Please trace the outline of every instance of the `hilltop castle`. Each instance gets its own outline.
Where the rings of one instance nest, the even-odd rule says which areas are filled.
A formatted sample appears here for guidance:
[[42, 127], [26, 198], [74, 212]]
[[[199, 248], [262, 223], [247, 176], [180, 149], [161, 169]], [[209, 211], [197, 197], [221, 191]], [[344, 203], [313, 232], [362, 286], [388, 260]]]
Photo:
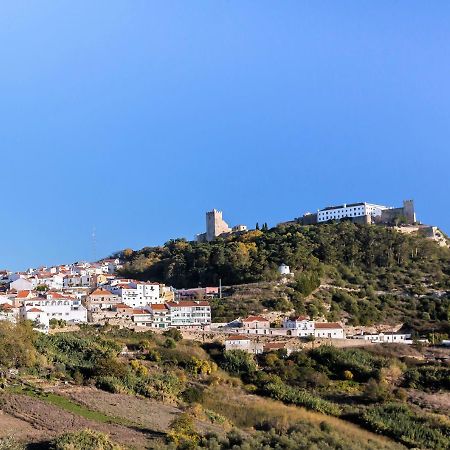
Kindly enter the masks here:
[[198, 234], [195, 239], [199, 242], [210, 242], [216, 239], [217, 237], [226, 235], [231, 233], [248, 231], [247, 226], [243, 225], [237, 225], [232, 228], [223, 220], [223, 215], [222, 211], [214, 209], [206, 213], [206, 233]]
[[370, 224], [374, 223], [391, 224], [402, 223], [411, 225], [416, 223], [416, 217], [413, 200], [404, 200], [402, 207], [394, 208], [365, 202], [346, 204], [335, 206], [330, 206], [317, 211], [317, 213], [305, 213], [298, 221], [305, 225], [345, 219], [358, 223]]

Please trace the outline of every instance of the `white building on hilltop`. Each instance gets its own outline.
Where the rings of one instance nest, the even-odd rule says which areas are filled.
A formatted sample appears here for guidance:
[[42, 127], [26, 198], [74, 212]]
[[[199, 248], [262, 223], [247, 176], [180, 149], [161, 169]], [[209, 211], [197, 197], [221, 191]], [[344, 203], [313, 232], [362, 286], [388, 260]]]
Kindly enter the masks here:
[[383, 209], [384, 210], [390, 209], [388, 207], [380, 205], [363, 202], [357, 203], [345, 204], [337, 206], [330, 206], [318, 211], [317, 216], [317, 222], [325, 222], [331, 220], [339, 220], [345, 218], [351, 218], [367, 216], [376, 217], [381, 217]]

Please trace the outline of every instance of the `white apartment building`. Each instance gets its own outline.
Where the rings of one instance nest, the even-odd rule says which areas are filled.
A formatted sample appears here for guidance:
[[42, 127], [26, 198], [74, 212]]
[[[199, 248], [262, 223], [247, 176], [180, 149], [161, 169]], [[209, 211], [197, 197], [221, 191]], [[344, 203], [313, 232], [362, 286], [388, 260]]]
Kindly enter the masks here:
[[152, 304], [148, 305], [153, 317], [151, 326], [154, 328], [160, 328], [165, 329], [171, 326], [171, 316], [169, 308], [164, 304]]
[[46, 315], [49, 321], [53, 319], [63, 320], [67, 322], [76, 323], [82, 323], [87, 322], [87, 311], [79, 299], [66, 298], [56, 294], [56, 298], [49, 298], [39, 297], [26, 300], [20, 310], [20, 316], [25, 319], [35, 320], [29, 314], [37, 311], [34, 310], [39, 310], [39, 315]]
[[184, 326], [196, 326], [209, 325], [211, 322], [211, 309], [209, 303], [205, 301], [179, 301], [177, 302], [167, 302], [166, 304], [170, 312], [171, 326], [175, 327]]
[[388, 209], [388, 207], [380, 205], [363, 202], [359, 203], [345, 204], [337, 206], [330, 206], [318, 211], [317, 216], [317, 222], [325, 222], [329, 220], [339, 220], [345, 218], [350, 218], [368, 216], [376, 217], [381, 216], [382, 210]]

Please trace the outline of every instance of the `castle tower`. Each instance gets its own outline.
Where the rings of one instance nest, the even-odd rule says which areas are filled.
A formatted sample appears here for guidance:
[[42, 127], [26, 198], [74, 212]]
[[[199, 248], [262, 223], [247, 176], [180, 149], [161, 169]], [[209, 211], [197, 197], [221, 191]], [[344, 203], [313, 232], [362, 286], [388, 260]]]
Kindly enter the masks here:
[[206, 213], [206, 241], [212, 241], [218, 236], [222, 234], [231, 232], [231, 229], [226, 222], [222, 219], [222, 211], [214, 209]]
[[404, 200], [403, 203], [403, 213], [407, 220], [407, 224], [412, 224], [416, 222], [416, 216], [414, 208], [414, 201], [412, 200]]

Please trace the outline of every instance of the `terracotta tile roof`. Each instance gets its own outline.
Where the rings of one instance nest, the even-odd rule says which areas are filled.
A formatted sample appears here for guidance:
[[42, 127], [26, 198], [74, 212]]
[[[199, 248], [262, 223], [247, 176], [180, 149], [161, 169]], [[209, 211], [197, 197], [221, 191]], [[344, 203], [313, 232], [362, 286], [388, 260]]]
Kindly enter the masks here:
[[142, 309], [133, 309], [133, 314], [136, 315], [147, 315], [151, 314], [148, 310]]
[[163, 311], [164, 310], [168, 310], [168, 307], [164, 304], [151, 304], [150, 307], [153, 310]]
[[50, 291], [46, 293], [48, 299], [52, 298], [50, 299], [62, 299], [67, 298], [61, 294], [57, 292]]
[[315, 328], [318, 329], [341, 329], [343, 328], [341, 324], [337, 323], [330, 323], [316, 322], [315, 324]]
[[243, 335], [231, 335], [226, 338], [226, 341], [244, 340], [249, 340], [251, 339], [247, 336]]
[[123, 303], [120, 303], [116, 305], [116, 308], [121, 309], [131, 309], [133, 308]]
[[37, 308], [32, 308], [28, 310], [26, 311], [28, 312], [43, 312], [43, 311]]
[[272, 343], [268, 343], [264, 344], [264, 350], [275, 350], [282, 349], [286, 348], [286, 344], [282, 342], [270, 342]]
[[268, 320], [261, 316], [248, 316], [248, 317], [242, 320], [242, 322], [269, 322]]
[[174, 302], [167, 302], [166, 304], [170, 307], [184, 307], [203, 306], [210, 306], [208, 302], [206, 301], [197, 301], [199, 302], [191, 301], [186, 301], [182, 300], [184, 301]]
[[19, 299], [26, 299], [29, 295], [31, 291], [28, 290], [18, 291], [16, 298]]
[[109, 291], [102, 289], [96, 289], [89, 295], [92, 296], [114, 296], [114, 294]]

